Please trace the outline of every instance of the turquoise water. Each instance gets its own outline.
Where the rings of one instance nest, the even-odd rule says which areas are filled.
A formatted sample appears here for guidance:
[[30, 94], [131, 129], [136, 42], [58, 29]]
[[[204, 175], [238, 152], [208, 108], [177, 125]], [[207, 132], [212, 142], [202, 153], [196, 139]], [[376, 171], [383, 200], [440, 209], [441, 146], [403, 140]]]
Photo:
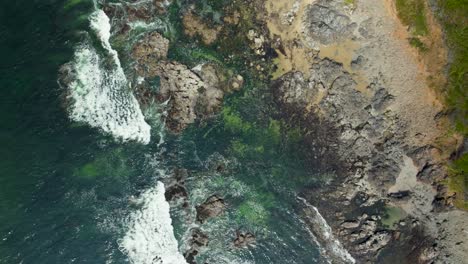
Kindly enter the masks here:
[[[199, 264], [206, 260], [210, 263], [321, 263], [325, 261], [319, 249], [303, 225], [298, 214], [300, 207], [295, 196], [304, 186], [316, 184], [322, 180], [318, 175], [294, 149], [301, 144], [294, 132], [285, 132], [280, 121], [273, 119], [270, 114], [260, 114], [272, 104], [252, 101], [256, 94], [265, 92], [266, 87], [258, 87], [243, 94], [235, 94], [226, 100], [227, 106], [219, 116], [202, 126], [192, 126], [181, 136], [165, 135], [163, 144], [159, 144], [158, 116], [147, 117], [147, 123], [152, 124], [151, 141], [147, 146], [134, 141], [123, 142], [96, 128], [70, 120], [63, 95], [67, 92], [56, 83], [60, 66], [72, 60], [77, 45], [83, 41], [83, 31], [90, 32], [88, 17], [95, 9], [90, 1], [10, 1], [2, 4], [0, 11], [0, 85], [2, 92], [0, 107], [1, 128], [0, 133], [1, 150], [0, 167], [0, 263], [128, 263], [132, 261], [122, 247], [122, 240], [131, 228], [132, 214], [142, 209], [131, 200], [156, 187], [157, 180], [167, 179], [174, 168], [184, 168], [190, 171], [187, 183], [190, 204], [195, 207], [213, 193], [222, 194], [229, 205], [225, 214], [202, 227], [210, 232], [210, 246], [198, 256]], [[186, 220], [193, 212], [186, 212], [176, 204], [170, 204], [175, 234], [181, 252], [186, 249], [187, 231], [190, 227]], [[257, 246], [241, 250], [230, 247], [236, 228], [253, 232], [257, 237]], [[215, 168], [222, 163], [226, 170], [219, 172]]]

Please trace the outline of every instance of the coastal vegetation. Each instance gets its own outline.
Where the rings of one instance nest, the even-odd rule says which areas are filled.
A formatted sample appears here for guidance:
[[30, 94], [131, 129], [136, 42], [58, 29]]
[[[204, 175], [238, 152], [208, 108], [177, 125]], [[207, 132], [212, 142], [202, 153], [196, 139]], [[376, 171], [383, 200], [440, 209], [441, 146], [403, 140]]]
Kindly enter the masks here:
[[[446, 90], [446, 104], [452, 114], [456, 130], [465, 137], [468, 136], [468, 37], [468, 0], [440, 0], [437, 2], [440, 9], [439, 17], [445, 33], [446, 42], [450, 51], [450, 63], [448, 75], [448, 86]], [[450, 190], [456, 193], [455, 202], [455, 206], [468, 210], [468, 154], [465, 153], [451, 164], [449, 172], [448, 186]]]
[[[437, 0], [435, 9], [435, 14], [439, 20], [443, 30], [446, 44], [449, 50], [449, 66], [446, 87], [441, 90], [444, 97], [447, 110], [453, 121], [454, 130], [464, 137], [468, 135], [468, 37], [468, 0]], [[410, 45], [422, 52], [428, 51], [428, 48], [420, 38], [429, 34], [428, 24], [427, 9], [430, 3], [423, 0], [396, 0], [395, 3], [398, 15], [403, 24], [409, 27], [409, 32], [411, 36], [409, 40]], [[468, 197], [468, 154], [464, 153], [449, 166], [449, 177], [446, 182], [451, 193], [455, 193], [455, 206], [468, 210], [468, 203], [466, 197]]]

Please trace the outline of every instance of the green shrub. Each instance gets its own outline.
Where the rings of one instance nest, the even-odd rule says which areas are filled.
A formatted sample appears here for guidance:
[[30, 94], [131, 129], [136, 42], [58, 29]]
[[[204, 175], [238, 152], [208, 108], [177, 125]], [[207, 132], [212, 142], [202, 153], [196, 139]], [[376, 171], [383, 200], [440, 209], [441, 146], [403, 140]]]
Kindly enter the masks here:
[[448, 182], [448, 186], [451, 191], [456, 193], [455, 206], [462, 209], [468, 210], [468, 199], [467, 201], [468, 193], [468, 153], [466, 153], [452, 164], [449, 175]]
[[411, 37], [413, 38], [409, 38], [408, 40], [411, 46], [415, 47], [416, 48], [420, 51], [422, 52], [426, 52], [428, 49], [426, 45], [418, 38], [416, 37]]
[[403, 23], [411, 28], [412, 32], [416, 35], [426, 35], [428, 32], [427, 22], [425, 13], [426, 11], [424, 0], [396, 0], [396, 7], [398, 15]]

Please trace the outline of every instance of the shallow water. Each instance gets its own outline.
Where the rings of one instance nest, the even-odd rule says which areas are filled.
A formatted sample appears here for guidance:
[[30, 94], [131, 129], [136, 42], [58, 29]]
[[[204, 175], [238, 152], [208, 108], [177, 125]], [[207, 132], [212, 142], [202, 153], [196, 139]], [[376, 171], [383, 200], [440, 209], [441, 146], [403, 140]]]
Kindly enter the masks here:
[[[184, 263], [181, 254], [187, 249], [188, 231], [195, 216], [194, 207], [214, 193], [222, 194], [228, 204], [227, 212], [200, 227], [210, 233], [210, 245], [197, 256], [200, 263], [326, 263], [326, 259], [316, 241], [301, 219], [301, 204], [295, 197], [302, 187], [326, 180], [328, 176], [307, 166], [293, 148], [283, 146], [277, 121], [257, 114], [260, 106], [247, 95], [232, 95], [225, 103], [233, 108], [201, 127], [192, 126], [181, 136], [168, 135], [162, 127], [159, 114], [139, 110], [136, 100], [126, 87], [127, 83], [117, 54], [108, 39], [105, 20], [99, 27], [92, 23], [96, 11], [92, 1], [42, 1], [10, 1], [3, 4], [0, 13], [0, 52], [1, 120], [0, 141], [2, 145], [0, 164], [0, 263]], [[175, 203], [170, 206], [164, 199], [162, 182], [166, 181], [174, 168], [187, 168], [190, 172], [186, 182], [189, 193], [190, 210], [185, 210]], [[77, 65], [80, 58], [92, 68], [74, 69], [84, 74], [78, 78], [82, 86], [60, 87], [57, 81], [60, 67], [68, 62]], [[256, 248], [234, 249], [231, 244], [237, 229], [253, 232], [257, 238]], [[236, 119], [235, 103], [247, 106], [239, 115], [255, 124], [250, 133], [240, 133], [226, 121]], [[219, 172], [215, 168], [222, 163], [226, 170]], [[110, 61], [110, 65], [102, 66], [100, 61]], [[98, 42], [90, 36], [98, 34]], [[82, 88], [83, 93], [72, 94]], [[95, 97], [105, 101], [96, 102]]]

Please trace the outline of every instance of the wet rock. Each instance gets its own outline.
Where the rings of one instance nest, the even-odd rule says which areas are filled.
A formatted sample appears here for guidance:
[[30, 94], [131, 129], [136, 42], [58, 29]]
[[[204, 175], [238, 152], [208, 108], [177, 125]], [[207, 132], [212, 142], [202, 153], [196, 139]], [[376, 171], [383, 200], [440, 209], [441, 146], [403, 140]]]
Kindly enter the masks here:
[[196, 246], [198, 248], [202, 247], [206, 247], [209, 243], [209, 238], [202, 230], [198, 228], [194, 228], [193, 230], [192, 228], [192, 236], [190, 242], [190, 243], [192, 246]]
[[376, 233], [360, 244], [357, 248], [359, 250], [360, 254], [372, 254], [377, 252], [384, 247], [391, 241], [392, 237], [392, 236], [389, 232], [385, 231], [381, 231], [377, 233]]
[[135, 62], [135, 72], [139, 81], [137, 88], [140, 92], [139, 100], [143, 102], [150, 101], [147, 97], [152, 97], [151, 93], [148, 92], [154, 84], [149, 83], [157, 79], [156, 88], [160, 88], [154, 96], [160, 103], [167, 102], [167, 110], [166, 127], [174, 133], [178, 133], [197, 120], [202, 120], [211, 116], [217, 112], [220, 108], [225, 94], [242, 89], [244, 80], [241, 75], [234, 76], [228, 73], [215, 64], [209, 63], [203, 64], [191, 69], [184, 65], [173, 61], [167, 61], [167, 56], [169, 41], [156, 32], [152, 32], [143, 36], [134, 46], [132, 52], [132, 57]]
[[155, 7], [155, 11], [159, 14], [161, 15], [167, 13], [167, 9], [170, 5], [172, 1], [168, 0], [153, 0], [153, 6]]
[[157, 71], [160, 78], [160, 89], [158, 95], [159, 102], [165, 102], [169, 99], [166, 126], [173, 132], [178, 133], [185, 129], [188, 125], [193, 123], [197, 120], [202, 120], [211, 116], [219, 111], [222, 104], [224, 95], [233, 91], [232, 83], [236, 83], [235, 89], [240, 89], [243, 82], [236, 77], [229, 79], [225, 72], [217, 66], [213, 64], [206, 64], [200, 65], [191, 70], [184, 65], [174, 62], [161, 62]]
[[187, 68], [187, 66], [174, 62], [163, 62], [158, 65], [158, 74], [160, 77], [160, 89], [158, 94], [158, 98], [160, 102], [168, 101], [166, 126], [172, 131], [176, 133], [180, 132], [190, 124], [195, 122], [196, 116], [195, 108], [197, 104], [199, 93], [202, 89], [206, 89], [204, 83], [199, 76]]
[[[171, 1], [163, 0], [155, 0], [153, 1], [140, 1], [137, 3], [127, 3], [123, 2], [117, 3], [108, 2], [103, 4], [103, 9], [105, 13], [116, 21], [117, 25], [112, 24], [118, 28], [120, 28], [127, 23], [131, 22], [140, 22], [151, 23], [154, 19], [154, 14], [163, 14], [167, 11], [167, 7]], [[119, 32], [120, 30], [116, 30]]]
[[184, 255], [185, 258], [189, 264], [196, 264], [195, 257], [199, 254], [200, 250], [201, 250], [209, 244], [209, 239], [208, 235], [203, 232], [200, 228], [193, 228], [190, 230], [191, 236], [189, 242], [190, 247]]
[[197, 221], [201, 223], [204, 223], [207, 219], [218, 216], [224, 212], [226, 206], [224, 200], [218, 196], [216, 195], [212, 195], [214, 196], [209, 197], [204, 203], [196, 207], [197, 215]]
[[170, 186], [166, 189], [165, 196], [166, 200], [169, 201], [170, 201], [182, 198], [182, 199], [186, 199], [188, 195], [187, 191], [185, 187], [179, 184], [174, 185]]
[[185, 186], [185, 181], [187, 177], [188, 173], [186, 169], [175, 169], [172, 176], [165, 182], [163, 183], [166, 185], [166, 189], [165, 194], [166, 201], [174, 201], [181, 200], [185, 203], [183, 205], [184, 207], [188, 206], [188, 192]]
[[136, 61], [136, 71], [139, 76], [147, 78], [155, 77], [159, 72], [159, 63], [167, 57], [168, 49], [169, 45], [169, 41], [157, 32], [152, 32], [144, 36], [137, 42], [133, 48], [132, 52], [132, 56]]
[[245, 248], [249, 246], [254, 244], [256, 242], [256, 238], [255, 237], [252, 233], [248, 232], [244, 233], [238, 230], [237, 232], [236, 230], [236, 237], [234, 241], [233, 242], [235, 247], [241, 248]]
[[199, 36], [204, 44], [209, 45], [213, 44], [216, 41], [221, 30], [221, 26], [211, 27], [195, 14], [189, 10], [184, 16], [182, 21], [184, 26], [184, 30], [185, 34], [191, 37]]

